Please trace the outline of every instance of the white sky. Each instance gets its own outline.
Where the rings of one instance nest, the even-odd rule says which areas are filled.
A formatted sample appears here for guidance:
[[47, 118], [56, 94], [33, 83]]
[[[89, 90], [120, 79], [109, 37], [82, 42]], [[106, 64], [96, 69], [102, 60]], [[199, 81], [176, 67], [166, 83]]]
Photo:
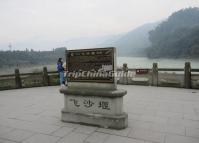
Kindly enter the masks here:
[[121, 33], [126, 32], [135, 28], [136, 27], [146, 23], [159, 21], [168, 17], [172, 13], [182, 8], [193, 7], [199, 7], [199, 0], [0, 0], [0, 50], [4, 48], [2, 45], [8, 45], [9, 43], [13, 44], [17, 42], [22, 43], [25, 41], [38, 40], [51, 40], [59, 42], [60, 41], [67, 41], [67, 39], [82, 37], [95, 36], [112, 35]]

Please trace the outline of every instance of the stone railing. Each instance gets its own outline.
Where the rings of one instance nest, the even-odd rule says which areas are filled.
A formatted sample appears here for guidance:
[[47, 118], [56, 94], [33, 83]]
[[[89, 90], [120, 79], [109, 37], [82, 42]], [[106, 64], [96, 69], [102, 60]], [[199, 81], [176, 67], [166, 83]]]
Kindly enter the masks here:
[[55, 71], [47, 71], [47, 68], [45, 67], [43, 67], [43, 71], [42, 72], [28, 73], [20, 73], [19, 69], [15, 69], [15, 74], [4, 75], [0, 75], [0, 90], [12, 89], [25, 88], [36, 87], [45, 86], [49, 86], [58, 85], [59, 83], [59, 77], [57, 72]]
[[134, 71], [135, 73], [136, 74], [132, 77], [124, 78], [126, 77], [118, 78], [118, 83], [120, 84], [139, 85], [157, 86], [164, 87], [175, 87], [191, 89], [189, 88], [198, 89], [199, 89], [199, 69], [191, 69], [191, 64], [188, 62], [186, 62], [184, 68], [158, 68], [158, 64], [157, 63], [153, 63], [152, 69], [130, 69], [127, 71]]
[[[191, 65], [188, 61], [183, 68], [158, 68], [158, 64], [157, 63], [153, 63], [153, 65], [151, 69], [128, 69], [128, 72], [134, 72], [133, 76], [129, 77], [119, 77], [117, 78], [118, 84], [139, 85], [153, 86], [168, 87], [191, 88], [195, 89], [199, 89], [199, 69], [191, 69]], [[43, 71], [41, 72], [29, 73], [20, 73], [19, 69], [15, 69], [15, 74], [4, 75], [0, 75], [0, 90], [12, 89], [25, 88], [35, 87], [46, 86], [50, 86], [59, 85], [59, 76], [57, 72], [55, 71], [47, 71], [47, 67], [43, 67]], [[119, 67], [118, 71], [123, 71]]]

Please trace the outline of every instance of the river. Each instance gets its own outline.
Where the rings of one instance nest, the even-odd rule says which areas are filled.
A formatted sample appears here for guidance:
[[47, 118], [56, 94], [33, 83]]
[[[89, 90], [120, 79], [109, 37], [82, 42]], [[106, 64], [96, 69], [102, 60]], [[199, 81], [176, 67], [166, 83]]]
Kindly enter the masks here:
[[198, 68], [199, 70], [199, 59], [149, 59], [145, 57], [118, 57], [117, 60], [117, 65], [118, 67], [122, 67], [123, 63], [127, 63], [129, 68], [151, 68], [153, 63], [155, 62], [158, 63], [158, 67], [163, 68], [184, 68], [185, 61], [186, 62], [191, 62], [191, 67], [194, 68]]
[[[157, 61], [159, 69], [160, 68], [184, 68], [184, 63], [187, 62], [191, 62], [191, 67], [199, 69], [199, 59], [149, 59], [145, 57], [117, 57], [117, 67], [122, 67], [123, 63], [127, 63], [129, 68], [152, 68], [152, 64]], [[48, 70], [51, 71], [55, 71], [56, 69], [56, 61], [55, 64], [46, 65], [42, 65], [38, 66], [39, 65], [34, 66], [22, 67], [17, 67], [19, 68], [21, 73], [32, 72], [37, 72], [42, 71], [43, 67], [43, 66], [47, 66]], [[12, 67], [10, 68], [4, 69], [0, 69], [0, 75], [5, 74], [13, 74], [16, 67]]]

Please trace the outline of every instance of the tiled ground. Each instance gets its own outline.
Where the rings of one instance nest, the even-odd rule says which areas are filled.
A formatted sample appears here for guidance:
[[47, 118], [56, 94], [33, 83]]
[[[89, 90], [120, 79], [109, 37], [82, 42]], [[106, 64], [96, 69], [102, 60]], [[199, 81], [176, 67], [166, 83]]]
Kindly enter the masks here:
[[64, 123], [60, 121], [60, 111], [63, 106], [63, 96], [58, 91], [59, 87], [48, 87], [14, 90], [0, 91], [0, 143], [199, 143], [199, 90], [192, 90], [172, 88], [162, 88], [142, 86], [121, 86], [120, 84], [119, 88], [127, 89], [128, 93], [124, 98], [124, 107], [129, 116], [129, 126], [124, 130], [113, 130], [68, 123]]

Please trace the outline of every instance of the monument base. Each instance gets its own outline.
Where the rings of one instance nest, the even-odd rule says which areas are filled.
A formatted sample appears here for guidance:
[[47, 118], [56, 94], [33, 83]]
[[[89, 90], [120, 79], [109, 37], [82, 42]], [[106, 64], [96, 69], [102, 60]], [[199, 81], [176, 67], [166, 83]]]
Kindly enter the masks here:
[[61, 118], [63, 122], [68, 122], [82, 124], [87, 124], [95, 126], [103, 127], [104, 128], [118, 129], [123, 129], [127, 127], [128, 125], [128, 115], [125, 113], [124, 113], [120, 115], [111, 115], [94, 114], [87, 114], [67, 112], [63, 110], [62, 111], [62, 116]]
[[62, 110], [62, 121], [66, 122], [70, 122], [82, 124], [86, 124], [103, 127], [106, 128], [119, 129], [123, 129], [127, 127], [128, 125], [128, 116], [123, 110], [123, 97], [126, 93], [126, 91], [121, 89], [113, 90], [100, 90], [90, 88], [90, 89], [85, 88], [85, 89], [70, 88], [66, 87], [61, 89], [60, 92], [64, 94], [64, 107]]

